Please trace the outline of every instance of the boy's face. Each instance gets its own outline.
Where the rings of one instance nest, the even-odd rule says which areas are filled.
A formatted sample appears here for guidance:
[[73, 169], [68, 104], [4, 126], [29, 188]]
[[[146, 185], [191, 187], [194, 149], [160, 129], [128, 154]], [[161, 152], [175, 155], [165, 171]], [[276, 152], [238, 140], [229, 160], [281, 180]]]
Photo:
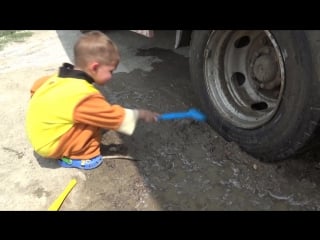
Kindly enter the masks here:
[[102, 64], [95, 62], [91, 64], [90, 65], [89, 69], [90, 69], [91, 76], [94, 80], [96, 84], [101, 85], [103, 85], [107, 83], [112, 77], [113, 72], [116, 68], [116, 66], [114, 65], [110, 65]]

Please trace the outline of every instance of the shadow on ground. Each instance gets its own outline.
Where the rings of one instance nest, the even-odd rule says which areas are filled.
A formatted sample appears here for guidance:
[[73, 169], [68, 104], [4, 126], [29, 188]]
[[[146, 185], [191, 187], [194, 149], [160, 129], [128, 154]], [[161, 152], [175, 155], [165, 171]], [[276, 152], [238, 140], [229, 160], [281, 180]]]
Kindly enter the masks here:
[[60, 168], [60, 166], [58, 164], [57, 160], [55, 159], [44, 158], [38, 154], [34, 151], [33, 150], [33, 154], [35, 158], [38, 162], [41, 167], [44, 168], [49, 168], [53, 169]]

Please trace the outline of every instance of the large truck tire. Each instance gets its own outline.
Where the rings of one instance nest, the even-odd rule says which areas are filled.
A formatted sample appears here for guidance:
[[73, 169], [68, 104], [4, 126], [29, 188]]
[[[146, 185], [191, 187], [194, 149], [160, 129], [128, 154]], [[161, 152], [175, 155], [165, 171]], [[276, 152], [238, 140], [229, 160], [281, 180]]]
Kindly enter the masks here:
[[211, 31], [194, 31], [191, 38], [190, 49], [190, 72], [192, 81], [202, 103], [203, 111], [207, 114], [209, 123], [217, 132], [227, 140], [235, 142], [244, 150], [258, 159], [271, 162], [285, 159], [301, 152], [314, 139], [320, 116], [320, 83], [319, 79], [320, 59], [320, 38], [319, 31], [221, 31]]

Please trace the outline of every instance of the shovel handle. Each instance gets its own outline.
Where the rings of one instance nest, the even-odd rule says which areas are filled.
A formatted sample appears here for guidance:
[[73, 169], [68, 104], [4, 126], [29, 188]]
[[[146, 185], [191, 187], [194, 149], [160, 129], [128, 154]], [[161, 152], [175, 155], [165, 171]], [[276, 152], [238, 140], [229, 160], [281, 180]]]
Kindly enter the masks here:
[[77, 182], [76, 179], [72, 179], [64, 190], [59, 196], [51, 205], [48, 210], [51, 211], [55, 211], [59, 210], [59, 209], [61, 205], [65, 199], [66, 197], [70, 192]]
[[160, 120], [169, 120], [178, 119], [182, 119], [190, 117], [189, 113], [187, 112], [175, 112], [173, 113], [166, 113], [162, 114], [157, 118]]

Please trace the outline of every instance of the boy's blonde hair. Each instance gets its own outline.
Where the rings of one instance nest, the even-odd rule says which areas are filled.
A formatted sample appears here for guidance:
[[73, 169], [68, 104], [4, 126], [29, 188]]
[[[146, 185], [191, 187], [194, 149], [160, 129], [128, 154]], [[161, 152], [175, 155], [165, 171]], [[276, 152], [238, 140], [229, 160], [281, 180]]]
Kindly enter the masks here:
[[120, 55], [117, 47], [115, 43], [108, 37], [100, 31], [91, 31], [82, 35], [78, 40], [74, 46], [74, 61], [76, 66], [82, 68], [86, 68], [88, 63], [92, 61], [96, 61], [102, 64], [113, 65], [117, 66], [120, 60]]

